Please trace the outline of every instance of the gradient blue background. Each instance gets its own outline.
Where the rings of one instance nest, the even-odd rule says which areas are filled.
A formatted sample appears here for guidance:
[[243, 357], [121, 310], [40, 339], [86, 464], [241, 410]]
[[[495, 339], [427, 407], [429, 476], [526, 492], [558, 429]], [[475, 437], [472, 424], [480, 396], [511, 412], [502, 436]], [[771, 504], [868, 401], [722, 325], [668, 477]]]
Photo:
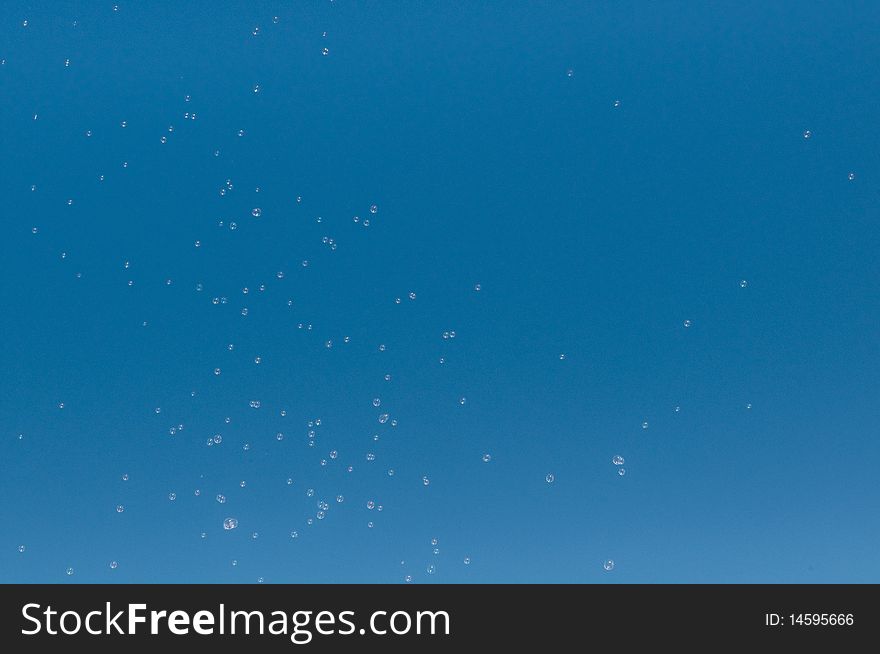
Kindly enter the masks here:
[[[879, 3], [751, 2], [121, 2], [5, 3], [0, 11], [0, 143], [2, 147], [0, 269], [0, 580], [8, 582], [356, 582], [655, 582], [879, 582], [878, 221]], [[308, 447], [307, 421], [321, 418], [314, 447]], [[325, 519], [309, 524], [321, 499], [331, 505]], [[624, 478], [610, 462], [616, 453], [626, 457]], [[227, 515], [239, 519], [239, 529], [223, 532]], [[385, 411], [399, 424], [378, 424]]]

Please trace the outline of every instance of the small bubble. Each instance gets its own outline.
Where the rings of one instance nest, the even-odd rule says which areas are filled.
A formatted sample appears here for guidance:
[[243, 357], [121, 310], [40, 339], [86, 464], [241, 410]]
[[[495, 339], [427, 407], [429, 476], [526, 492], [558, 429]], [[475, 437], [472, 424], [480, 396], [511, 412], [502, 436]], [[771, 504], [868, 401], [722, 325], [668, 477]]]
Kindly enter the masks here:
[[215, 499], [218, 503], [222, 504], [226, 503], [226, 498], [223, 494], [218, 494]]
[[803, 138], [806, 139], [810, 139], [812, 135], [812, 132], [809, 130], [805, 130], [803, 133]]
[[649, 425], [650, 424], [646, 421], [641, 424], [641, 428], [644, 430], [648, 429]]
[[372, 204], [369, 208], [370, 213], [372, 214], [376, 214], [378, 210], [378, 208], [376, 204]]
[[555, 475], [551, 473], [548, 473], [545, 478], [545, 480], [549, 485], [549, 483], [553, 483], [555, 480]]
[[692, 323], [692, 321], [688, 319], [687, 319], [683, 321], [683, 325], [686, 329], [687, 328], [691, 327]]
[[615, 455], [612, 459], [612, 463], [617, 466], [619, 466], [623, 465], [625, 461], [623, 457], [619, 455]]
[[849, 174], [848, 172], [848, 179], [849, 181], [853, 181], [854, 180], [856, 176], [854, 172], [850, 172]]
[[116, 512], [119, 513], [123, 513], [125, 509], [124, 510], [124, 506], [120, 504], [116, 506]]
[[171, 502], [172, 501], [176, 500], [177, 496], [175, 492], [171, 492], [170, 494], [169, 492], [168, 498]]
[[491, 455], [487, 453], [486, 453], [482, 455], [482, 461], [485, 463], [489, 463], [491, 460]]
[[482, 288], [480, 283], [478, 283], [474, 285], [474, 291], [478, 292], [481, 291], [481, 287]]
[[603, 563], [603, 566], [604, 570], [608, 571], [612, 571], [614, 568], [615, 564], [613, 560], [609, 559]]
[[74, 574], [74, 570], [72, 567], [68, 567], [66, 570], [66, 574], [67, 576], [71, 576]]
[[226, 518], [223, 522], [223, 530], [231, 530], [237, 528], [238, 524], [238, 519], [229, 517], [231, 518]]
[[623, 476], [627, 473], [626, 472], [625, 468], [622, 468], [622, 467], [618, 469], [618, 474], [619, 476]]
[[747, 288], [748, 284], [748, 281], [744, 279], [742, 279], [741, 281], [740, 279], [739, 286], [742, 288]]
[[322, 50], [322, 55], [327, 56], [329, 53], [329, 49], [325, 47]]
[[422, 478], [422, 482], [424, 486], [429, 486], [430, 484], [430, 480], [427, 476], [423, 476]]
[[17, 551], [20, 553], [24, 553], [26, 549], [26, 546], [22, 544], [18, 546]]
[[574, 73], [573, 69], [570, 68], [566, 70], [566, 76], [570, 78], [573, 77]]
[[260, 217], [262, 212], [261, 208], [257, 207], [256, 207], [252, 209], [252, 216], [256, 217]]
[[118, 562], [116, 561], [111, 561], [109, 565], [110, 568], [115, 570], [116, 569], [118, 568]]
[[427, 566], [426, 570], [429, 575], [431, 575], [435, 574], [436, 570], [436, 566], [432, 564]]

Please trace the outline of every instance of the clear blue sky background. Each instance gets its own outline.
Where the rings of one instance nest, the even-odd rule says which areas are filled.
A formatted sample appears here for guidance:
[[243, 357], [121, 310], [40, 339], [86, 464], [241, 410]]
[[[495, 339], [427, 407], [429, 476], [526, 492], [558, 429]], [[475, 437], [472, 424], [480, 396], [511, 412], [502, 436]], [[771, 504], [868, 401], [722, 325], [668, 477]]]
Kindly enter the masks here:
[[[875, 2], [218, 2], [121, 2], [5, 3], [0, 11], [0, 221], [0, 581], [34, 582], [391, 582], [724, 582], [879, 582], [878, 226], [880, 6]], [[623, 455], [627, 474], [619, 477], [612, 456]], [[321, 420], [310, 447], [308, 421]]]

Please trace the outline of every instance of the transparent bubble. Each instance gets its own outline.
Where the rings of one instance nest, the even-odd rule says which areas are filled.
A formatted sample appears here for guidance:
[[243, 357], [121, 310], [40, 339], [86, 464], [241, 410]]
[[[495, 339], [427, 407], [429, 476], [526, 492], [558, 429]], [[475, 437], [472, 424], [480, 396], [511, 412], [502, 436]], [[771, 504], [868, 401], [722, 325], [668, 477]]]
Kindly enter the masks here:
[[564, 360], [566, 359], [566, 355], [564, 353], [560, 353], [562, 354], [559, 354], [559, 360]]
[[492, 457], [491, 456], [491, 455], [487, 453], [482, 455], [482, 460], [484, 463], [488, 463], [490, 462]]
[[465, 405], [467, 401], [466, 397], [461, 397], [459, 400], [459, 404], [463, 406], [464, 405]]
[[810, 139], [812, 135], [812, 132], [809, 130], [805, 130], [803, 133], [803, 138], [806, 139]]
[[342, 495], [337, 495], [336, 498], [337, 503], [341, 503], [344, 502], [344, 496]]
[[129, 479], [129, 475], [126, 473], [121, 476], [122, 481], [128, 481]]
[[72, 576], [74, 573], [74, 568], [70, 567], [69, 566], [66, 570], [66, 575], [68, 576]]
[[109, 565], [110, 568], [113, 569], [117, 569], [118, 567], [118, 562], [116, 561], [111, 561]]
[[431, 575], [435, 574], [436, 570], [436, 568], [434, 564], [432, 564], [427, 566], [426, 570], [429, 575]]
[[688, 319], [685, 319], [683, 323], [684, 327], [687, 328], [691, 326], [692, 325], [692, 321]]
[[260, 217], [262, 212], [261, 208], [257, 207], [252, 209], [252, 216], [256, 217]]
[[176, 500], [177, 496], [175, 492], [171, 492], [170, 494], [169, 492], [168, 498], [171, 502], [172, 501]]
[[372, 204], [369, 208], [370, 213], [372, 214], [376, 214], [378, 210], [378, 208], [376, 204]]
[[325, 47], [322, 50], [322, 55], [327, 56], [329, 53], [329, 49]]
[[412, 583], [413, 577], [410, 575], [406, 575], [404, 578], [405, 582], [408, 583]]
[[606, 571], [610, 571], [614, 569], [615, 564], [613, 560], [609, 559], [603, 563], [603, 567]]
[[648, 429], [649, 425], [650, 424], [646, 421], [642, 423], [641, 427], [643, 430]]
[[471, 561], [470, 557], [465, 556], [463, 561], [464, 565], [470, 565]]
[[422, 482], [424, 486], [429, 486], [430, 484], [430, 480], [427, 476], [423, 476], [422, 478]]
[[258, 532], [254, 532], [251, 534], [251, 538], [254, 540], [258, 539], [259, 538], [259, 534]]
[[290, 536], [293, 540], [294, 539], [298, 538], [298, 532], [294, 530], [290, 532]]
[[245, 488], [247, 484], [248, 483], [244, 480], [243, 480], [239, 482], [240, 489], [241, 488]]
[[416, 293], [412, 292], [411, 291], [408, 295], [409, 299], [411, 300], [415, 300], [416, 298]]
[[620, 100], [616, 100], [613, 102], [613, 106], [616, 108], [620, 106], [621, 105], [621, 101]]
[[618, 470], [618, 474], [619, 476], [623, 476], [627, 473], [626, 472], [625, 468], [621, 467]]
[[116, 506], [116, 512], [119, 513], [123, 513], [125, 509], [123, 505], [122, 506], [121, 504]]
[[374, 398], [372, 401], [372, 403], [374, 407], [378, 407], [381, 405], [381, 401], [380, 398]]
[[238, 519], [230, 517], [223, 520], [223, 530], [231, 530], [237, 528], [238, 524]]
[[746, 405], [746, 409], [750, 409], [752, 408], [752, 404], [751, 403], [747, 403]]
[[853, 181], [854, 180], [856, 176], [854, 172], [850, 172], [849, 174], [848, 172], [848, 179], [849, 181]]
[[739, 283], [740, 287], [742, 288], [746, 288], [748, 285], [748, 281], [744, 279], [742, 279]]
[[548, 473], [545, 478], [546, 482], [549, 483], [553, 483], [555, 480], [555, 475], [552, 473]]
[[222, 504], [226, 503], [226, 498], [223, 494], [218, 494], [215, 499], [218, 503]]
[[573, 77], [574, 73], [573, 69], [570, 68], [566, 70], [566, 76], [570, 78]]
[[17, 551], [20, 553], [24, 553], [26, 550], [26, 546], [22, 544], [17, 547]]

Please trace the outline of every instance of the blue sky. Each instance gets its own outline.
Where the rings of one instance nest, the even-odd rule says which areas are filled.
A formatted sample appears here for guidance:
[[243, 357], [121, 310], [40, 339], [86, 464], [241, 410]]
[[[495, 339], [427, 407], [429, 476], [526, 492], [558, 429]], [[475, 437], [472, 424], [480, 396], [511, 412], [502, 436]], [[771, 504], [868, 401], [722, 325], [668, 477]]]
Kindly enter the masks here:
[[6, 3], [0, 13], [0, 140], [3, 144], [0, 347], [0, 580], [8, 582], [747, 582], [878, 582], [878, 345], [877, 110], [880, 12], [876, 3], [400, 3], [314, 2]]

